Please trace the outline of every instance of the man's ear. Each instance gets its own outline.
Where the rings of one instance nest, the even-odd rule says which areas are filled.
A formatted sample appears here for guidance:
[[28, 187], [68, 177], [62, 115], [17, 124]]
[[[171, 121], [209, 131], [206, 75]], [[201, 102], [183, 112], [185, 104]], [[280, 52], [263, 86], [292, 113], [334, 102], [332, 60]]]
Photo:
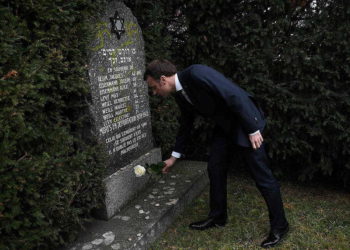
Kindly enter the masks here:
[[162, 87], [163, 84], [164, 86], [166, 82], [166, 78], [163, 74], [161, 77], [160, 75], [160, 79], [159, 82]]

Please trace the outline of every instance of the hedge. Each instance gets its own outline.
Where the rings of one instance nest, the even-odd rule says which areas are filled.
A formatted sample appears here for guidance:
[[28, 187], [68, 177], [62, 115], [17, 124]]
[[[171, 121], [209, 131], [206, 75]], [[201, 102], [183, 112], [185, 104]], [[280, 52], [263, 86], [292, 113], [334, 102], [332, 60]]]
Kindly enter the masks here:
[[91, 209], [99, 204], [103, 166], [103, 155], [99, 146], [90, 131], [91, 126], [88, 114], [89, 87], [86, 77], [86, 50], [91, 28], [87, 19], [92, 17], [98, 8], [98, 2], [89, 0], [67, 1], [48, 1], [44, 0], [28, 1], [20, 0], [12, 1], [1, 1], [0, 10], [0, 102], [1, 106], [0, 121], [0, 249], [53, 249], [68, 242], [74, 238], [84, 222], [88, 219]]
[[[176, 63], [180, 69], [195, 63], [207, 64], [217, 69], [257, 97], [267, 114], [268, 126], [264, 133], [272, 160], [272, 166], [279, 177], [305, 181], [323, 179], [327, 179], [344, 186], [349, 186], [350, 168], [350, 132], [348, 128], [350, 113], [349, 83], [350, 75], [350, 42], [349, 35], [350, 9], [348, 1], [319, 0], [316, 5], [313, 1], [265, 0], [263, 1], [203, 0], [175, 1], [128, 1], [143, 29], [147, 47], [148, 60], [158, 57], [168, 58]], [[153, 115], [158, 122], [162, 118], [162, 123], [155, 123], [154, 134], [161, 146], [166, 148], [166, 155], [170, 150], [175, 137], [173, 118], [168, 115], [174, 113], [173, 100], [160, 102], [158, 98], [152, 98]], [[199, 119], [193, 142], [188, 154], [193, 159], [205, 159], [207, 154], [208, 122]]]

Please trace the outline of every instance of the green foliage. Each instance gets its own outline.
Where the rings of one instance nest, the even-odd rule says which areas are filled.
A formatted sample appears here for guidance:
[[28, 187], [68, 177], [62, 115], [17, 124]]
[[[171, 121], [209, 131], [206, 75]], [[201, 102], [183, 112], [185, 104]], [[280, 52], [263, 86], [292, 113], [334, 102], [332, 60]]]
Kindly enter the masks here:
[[162, 175], [162, 169], [164, 168], [165, 164], [162, 160], [161, 162], [159, 162], [155, 164], [146, 164], [146, 168], [149, 173], [152, 174], [158, 175]]
[[[212, 66], [222, 72], [248, 91], [256, 95], [267, 114], [268, 126], [264, 132], [264, 136], [269, 145], [269, 151], [276, 173], [290, 178], [306, 180], [323, 176], [331, 176], [333, 180], [342, 181], [345, 186], [349, 184], [350, 171], [349, 120], [350, 103], [349, 92], [350, 66], [349, 35], [350, 5], [345, 1], [319, 0], [315, 6], [305, 1], [294, 1], [293, 6], [289, 0], [240, 1], [224, 0], [209, 1], [205, 0], [177, 1], [137, 1], [132, 5], [144, 31], [148, 60], [158, 57], [169, 58], [182, 68], [194, 63], [200, 63]], [[173, 100], [163, 102], [152, 98], [154, 134], [159, 145], [166, 148], [166, 153], [171, 150], [175, 132]], [[203, 159], [203, 145], [207, 144], [207, 123], [199, 120], [193, 146], [190, 151], [197, 153], [192, 158]]]
[[92, 208], [99, 203], [103, 165], [102, 153], [89, 129], [88, 106], [86, 101], [89, 96], [89, 87], [86, 80], [86, 48], [91, 31], [86, 18], [96, 12], [98, 4], [88, 0], [70, 1], [9, 1], [0, 3], [0, 102], [1, 106], [0, 121], [0, 249], [51, 249], [73, 239]]

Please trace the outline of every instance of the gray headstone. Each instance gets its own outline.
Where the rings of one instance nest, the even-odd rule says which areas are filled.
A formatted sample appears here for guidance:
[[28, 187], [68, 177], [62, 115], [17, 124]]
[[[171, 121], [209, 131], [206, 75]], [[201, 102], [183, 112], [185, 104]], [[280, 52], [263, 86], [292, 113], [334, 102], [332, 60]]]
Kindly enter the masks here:
[[121, 1], [112, 1], [107, 4], [105, 12], [100, 15], [100, 19], [96, 23], [96, 32], [90, 48], [89, 75], [92, 98], [91, 112], [95, 122], [95, 130], [100, 141], [104, 145], [108, 158], [108, 163], [105, 182], [106, 196], [106, 218], [110, 217], [117, 211], [147, 182], [147, 177], [137, 178], [133, 173], [133, 165], [138, 164], [152, 163], [160, 161], [160, 150], [153, 150], [150, 115], [147, 86], [143, 80], [145, 66], [144, 43], [141, 30], [136, 19], [128, 8]]

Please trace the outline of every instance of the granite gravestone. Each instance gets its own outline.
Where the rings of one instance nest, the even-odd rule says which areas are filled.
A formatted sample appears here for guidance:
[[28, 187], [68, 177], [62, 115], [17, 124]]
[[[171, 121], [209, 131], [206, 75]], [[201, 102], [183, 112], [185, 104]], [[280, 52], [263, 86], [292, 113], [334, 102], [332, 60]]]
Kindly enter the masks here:
[[133, 171], [134, 165], [149, 163], [155, 163], [161, 160], [160, 150], [153, 148], [147, 85], [143, 80], [143, 76], [145, 64], [144, 45], [141, 30], [136, 19], [128, 8], [121, 1], [112, 1], [107, 4], [105, 12], [100, 15], [99, 21], [95, 23], [96, 27], [95, 39], [91, 42], [89, 68], [89, 75], [92, 98], [91, 112], [94, 118], [97, 136], [104, 147], [108, 156], [108, 165], [104, 181], [105, 189], [105, 207], [102, 217], [110, 218], [147, 183], [147, 177], [136, 177]]

